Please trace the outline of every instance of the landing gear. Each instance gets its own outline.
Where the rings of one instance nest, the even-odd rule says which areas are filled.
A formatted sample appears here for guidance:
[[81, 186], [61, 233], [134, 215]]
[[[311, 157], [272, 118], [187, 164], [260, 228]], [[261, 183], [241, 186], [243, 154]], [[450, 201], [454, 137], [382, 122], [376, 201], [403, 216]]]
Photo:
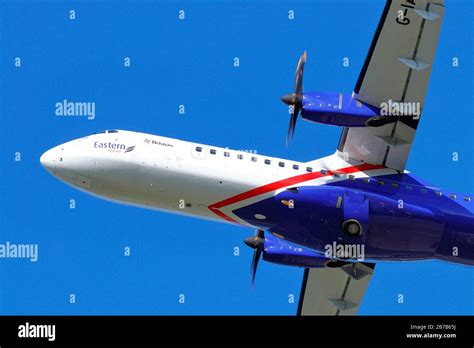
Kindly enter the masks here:
[[358, 220], [354, 219], [351, 219], [344, 221], [341, 226], [341, 231], [342, 229], [343, 233], [350, 237], [354, 237], [359, 236], [361, 235], [363, 230], [362, 226]]

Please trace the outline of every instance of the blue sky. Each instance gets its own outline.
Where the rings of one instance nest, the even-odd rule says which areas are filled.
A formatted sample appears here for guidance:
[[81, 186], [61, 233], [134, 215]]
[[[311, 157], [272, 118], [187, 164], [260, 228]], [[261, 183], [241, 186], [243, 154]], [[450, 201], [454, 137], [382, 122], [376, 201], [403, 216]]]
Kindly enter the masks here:
[[[0, 1], [0, 122], [1, 150], [0, 243], [38, 243], [39, 261], [0, 259], [0, 314], [295, 314], [303, 270], [260, 262], [255, 286], [251, 288], [249, 269], [252, 252], [242, 241], [254, 232], [248, 229], [118, 205], [88, 196], [58, 182], [39, 165], [40, 154], [58, 144], [104, 129], [127, 129], [305, 161], [328, 155], [336, 150], [340, 129], [298, 121], [295, 140], [290, 148], [284, 147], [289, 114], [278, 97], [291, 91], [297, 59], [305, 49], [309, 52], [304, 77], [304, 90], [352, 92], [383, 7], [384, 1], [231, 1]], [[473, 156], [473, 2], [466, 0], [448, 1], [448, 4], [423, 115], [408, 164], [409, 170], [427, 181], [450, 190], [473, 194], [474, 161]], [[465, 266], [430, 261], [407, 263], [379, 263], [359, 313], [363, 314], [474, 314], [474, 269]], [[63, 100], [96, 102], [96, 119], [55, 117], [55, 103]], [[185, 9], [185, 20], [178, 20], [178, 10]], [[350, 67], [342, 67], [342, 58], [349, 57]], [[288, 20], [288, 10], [295, 10], [295, 20]], [[185, 105], [185, 115], [178, 114], [178, 105]], [[124, 67], [124, 57], [130, 57], [131, 67]], [[459, 58], [459, 67], [452, 67], [453, 57]], [[68, 208], [71, 198], [77, 203], [75, 209]], [[131, 256], [124, 256], [124, 247], [130, 247]], [[399, 293], [404, 295], [404, 304], [397, 303]], [[21, 67], [15, 67], [15, 57], [21, 58]], [[15, 152], [21, 152], [21, 162], [15, 161]], [[74, 9], [76, 18], [69, 20], [69, 11]], [[240, 67], [233, 66], [235, 56], [240, 59]], [[452, 161], [453, 152], [459, 153], [459, 161]], [[76, 303], [69, 303], [71, 293], [76, 295]], [[234, 256], [234, 247], [240, 247], [240, 256]], [[185, 295], [185, 303], [179, 303], [180, 293]]]

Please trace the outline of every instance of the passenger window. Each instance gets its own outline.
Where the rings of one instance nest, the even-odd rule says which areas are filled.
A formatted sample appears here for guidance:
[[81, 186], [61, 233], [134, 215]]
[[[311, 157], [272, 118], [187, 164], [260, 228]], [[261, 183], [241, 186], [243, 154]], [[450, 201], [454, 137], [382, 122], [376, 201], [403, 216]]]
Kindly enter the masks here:
[[285, 167], [285, 163], [284, 162], [280, 162], [278, 163], [279, 167]]
[[293, 169], [298, 170], [299, 169], [299, 165], [294, 164], [293, 167]]
[[319, 172], [323, 175], [326, 175], [327, 173], [327, 171], [326, 170], [322, 170]]
[[268, 165], [272, 162], [268, 159], [265, 159], [264, 163]]
[[210, 152], [211, 154], [215, 155], [216, 154], [216, 150], [215, 149], [211, 149]]
[[406, 185], [406, 189], [409, 191], [412, 191], [413, 189], [413, 187], [408, 185], [407, 187]]
[[238, 154], [237, 157], [238, 159], [242, 160], [243, 159], [243, 155], [242, 154]]
[[377, 183], [379, 186], [383, 186], [384, 184], [384, 182], [380, 180], [378, 180]]
[[427, 193], [427, 190], [423, 188], [420, 190], [422, 193]]
[[455, 199], [457, 198], [456, 194], [450, 194], [450, 198]]
[[307, 167], [306, 170], [307, 172], [311, 172], [314, 170], [310, 167]]
[[200, 146], [196, 147], [196, 151], [198, 152], [202, 152], [202, 147], [198, 147]]
[[230, 157], [230, 153], [228, 152], [224, 152], [224, 157]]
[[370, 178], [365, 178], [362, 180], [366, 183], [370, 183]]
[[442, 195], [442, 193], [438, 191], [439, 192], [435, 192], [435, 195], [439, 197], [443, 196]]
[[353, 175], [349, 175], [349, 179], [351, 180], [355, 180], [355, 176]]
[[257, 162], [257, 157], [251, 157], [251, 161], [253, 162]]
[[470, 202], [471, 200], [471, 198], [467, 196], [465, 196], [464, 199], [464, 201]]
[[396, 183], [391, 183], [391, 185], [393, 188], [397, 188], [400, 186]]

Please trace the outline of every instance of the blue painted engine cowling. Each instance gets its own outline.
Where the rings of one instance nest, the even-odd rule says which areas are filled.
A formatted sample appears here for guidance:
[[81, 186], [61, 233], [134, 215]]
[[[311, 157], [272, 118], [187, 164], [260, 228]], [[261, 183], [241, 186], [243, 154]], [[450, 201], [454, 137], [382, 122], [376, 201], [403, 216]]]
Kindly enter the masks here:
[[269, 233], [265, 235], [263, 258], [266, 261], [279, 264], [312, 268], [318, 268], [325, 267], [326, 263], [332, 260], [327, 258], [322, 254], [285, 241], [285, 240], [276, 237]]
[[369, 122], [380, 118], [380, 108], [375, 107], [358, 101], [348, 94], [333, 92], [310, 92], [303, 94], [302, 118], [313, 122], [348, 127], [366, 127], [373, 124]]

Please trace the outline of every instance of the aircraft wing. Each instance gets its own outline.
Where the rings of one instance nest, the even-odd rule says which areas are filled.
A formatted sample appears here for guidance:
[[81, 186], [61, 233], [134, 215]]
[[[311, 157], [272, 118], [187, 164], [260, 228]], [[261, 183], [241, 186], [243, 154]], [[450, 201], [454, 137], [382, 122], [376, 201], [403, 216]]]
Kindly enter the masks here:
[[[380, 127], [344, 128], [338, 148], [338, 154], [350, 159], [373, 164], [381, 164], [400, 171], [404, 170], [419, 121], [425, 98], [433, 63], [439, 34], [444, 12], [444, 0], [388, 0], [386, 4], [371, 45], [354, 90], [354, 98], [362, 102], [378, 107], [383, 107], [393, 115], [402, 112], [401, 108], [396, 109], [394, 102], [399, 103], [414, 116], [397, 116], [397, 121]], [[417, 104], [420, 112], [416, 115], [412, 112]]]
[[304, 274], [302, 286], [300, 295], [297, 315], [355, 315], [357, 312], [374, 270], [375, 264], [371, 263], [359, 263], [349, 264], [339, 268], [306, 268]]

